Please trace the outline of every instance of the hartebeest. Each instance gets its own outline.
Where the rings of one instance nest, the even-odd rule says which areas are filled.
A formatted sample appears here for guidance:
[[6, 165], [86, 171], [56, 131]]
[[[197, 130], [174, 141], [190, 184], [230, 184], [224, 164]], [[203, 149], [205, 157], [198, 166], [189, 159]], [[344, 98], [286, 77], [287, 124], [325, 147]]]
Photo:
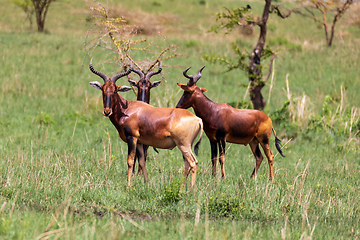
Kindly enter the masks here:
[[[136, 87], [137, 89], [137, 100], [145, 102], [149, 104], [150, 102], [150, 92], [151, 88], [154, 88], [160, 85], [161, 81], [156, 81], [152, 83], [150, 82], [150, 78], [155, 75], [161, 73], [162, 69], [162, 65], [160, 61], [159, 69], [156, 71], [148, 72], [146, 75], [143, 71], [132, 68], [132, 66], [131, 65], [130, 70], [138, 74], [140, 78], [141, 79], [137, 82], [133, 80], [128, 80], [131, 86]], [[146, 160], [148, 147], [147, 145], [143, 145], [144, 149], [143, 148], [144, 154], [144, 158], [146, 162]], [[138, 173], [140, 173], [141, 169], [141, 167], [139, 164]], [[134, 161], [135, 163], [137, 158], [138, 159], [137, 153]], [[157, 152], [158, 152], [156, 148], [153, 149]]]
[[135, 69], [131, 67], [130, 66], [130, 70], [138, 74], [140, 78], [141, 79], [137, 82], [133, 80], [128, 80], [131, 86], [136, 87], [138, 91], [137, 94], [137, 99], [138, 101], [142, 101], [148, 103], [150, 103], [150, 89], [156, 87], [160, 85], [161, 81], [155, 81], [152, 83], [150, 82], [150, 78], [155, 75], [161, 73], [162, 69], [162, 65], [160, 61], [159, 69], [157, 71], [153, 71], [146, 74], [145, 74], [140, 70]]
[[176, 145], [182, 153], [185, 167], [184, 172], [185, 180], [191, 171], [191, 186], [195, 185], [196, 174], [198, 162], [191, 150], [196, 138], [200, 134], [199, 139], [195, 146], [195, 153], [202, 136], [203, 123], [201, 119], [197, 117], [189, 111], [184, 109], [168, 108], [157, 108], [140, 101], [128, 101], [120, 96], [117, 92], [125, 92], [132, 89], [126, 86], [118, 86], [115, 84], [117, 79], [129, 74], [131, 69], [124, 73], [117, 74], [110, 78], [105, 74], [94, 69], [91, 60], [89, 67], [92, 72], [100, 77], [104, 80], [104, 85], [97, 82], [90, 82], [91, 86], [102, 91], [103, 101], [104, 106], [103, 110], [103, 114], [108, 117], [116, 128], [120, 137], [128, 146], [128, 155], [127, 159], [128, 167], [128, 174], [127, 178], [129, 187], [131, 184], [131, 177], [133, 172], [134, 160], [136, 152], [139, 154], [139, 163], [142, 169], [145, 181], [148, 181], [147, 171], [146, 171], [142, 144], [163, 149], [173, 149]]
[[190, 107], [194, 109], [195, 114], [203, 120], [204, 130], [210, 141], [211, 149], [212, 171], [214, 176], [216, 176], [216, 164], [218, 156], [217, 147], [218, 145], [220, 154], [219, 161], [221, 165], [222, 177], [225, 177], [225, 142], [247, 145], [248, 143], [256, 159], [256, 164], [251, 177], [255, 178], [257, 172], [263, 159], [258, 143], [262, 146], [264, 152], [267, 157], [270, 170], [270, 179], [273, 179], [273, 160], [274, 156], [270, 148], [270, 139], [272, 131], [275, 137], [275, 145], [280, 154], [284, 157], [282, 153], [280, 145], [281, 141], [277, 137], [270, 118], [264, 113], [258, 110], [240, 109], [236, 109], [225, 103], [216, 103], [207, 98], [204, 94], [207, 90], [196, 85], [197, 81], [201, 78], [201, 72], [204, 67], [199, 70], [197, 75], [194, 76], [186, 74], [190, 67], [183, 71], [183, 75], [189, 79], [187, 85], [177, 83], [184, 91], [184, 92], [176, 107], [186, 109]]

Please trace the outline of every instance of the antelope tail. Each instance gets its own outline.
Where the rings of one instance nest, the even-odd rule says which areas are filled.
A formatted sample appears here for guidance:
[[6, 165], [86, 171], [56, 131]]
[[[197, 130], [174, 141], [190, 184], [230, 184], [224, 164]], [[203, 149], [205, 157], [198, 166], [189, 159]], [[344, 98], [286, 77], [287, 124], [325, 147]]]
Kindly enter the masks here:
[[275, 128], [272, 128], [273, 134], [274, 132], [275, 140], [275, 144], [276, 148], [282, 157], [285, 157], [282, 152], [281, 147], [282, 147], [281, 142], [281, 140], [277, 138], [276, 133], [274, 129]]
[[200, 135], [198, 140], [196, 144], [195, 145], [194, 150], [196, 157], [198, 154], [199, 145], [200, 145], [203, 133], [203, 123], [202, 121], [199, 123], [200, 127]]

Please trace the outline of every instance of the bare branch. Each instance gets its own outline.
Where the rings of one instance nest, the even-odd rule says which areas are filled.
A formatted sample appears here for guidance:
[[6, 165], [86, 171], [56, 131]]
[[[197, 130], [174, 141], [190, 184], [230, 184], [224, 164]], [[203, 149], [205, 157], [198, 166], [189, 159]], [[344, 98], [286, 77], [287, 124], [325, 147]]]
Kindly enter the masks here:
[[280, 11], [280, 6], [276, 5], [272, 5], [270, 10], [268, 11], [271, 13], [276, 13], [280, 18], [285, 19], [290, 17], [292, 13], [302, 14], [303, 13], [296, 8], [290, 10], [286, 9], [286, 11], [288, 11], [285, 15], [281, 9]]
[[264, 79], [264, 82], [267, 82], [272, 72], [272, 67], [273, 61], [274, 61], [276, 57], [276, 53], [275, 52], [272, 56], [272, 57], [269, 64], [269, 69], [267, 77]]

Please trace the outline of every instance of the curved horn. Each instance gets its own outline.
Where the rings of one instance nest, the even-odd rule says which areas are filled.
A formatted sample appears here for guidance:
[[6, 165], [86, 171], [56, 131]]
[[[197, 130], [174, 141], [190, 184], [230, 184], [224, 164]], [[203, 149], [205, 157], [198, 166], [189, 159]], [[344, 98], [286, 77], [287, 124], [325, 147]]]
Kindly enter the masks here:
[[195, 83], [201, 78], [201, 74], [202, 70], [206, 67], [204, 65], [203, 67], [199, 69], [198, 73], [194, 78], [194, 83]]
[[186, 78], [191, 79], [194, 77], [191, 75], [187, 75], [187, 71], [192, 67], [189, 67], [183, 71], [183, 74]]
[[144, 76], [145, 76], [143, 72], [139, 70], [135, 69], [133, 69], [132, 63], [131, 61], [130, 70], [131, 71], [132, 71], [138, 74], [141, 80]]
[[160, 63], [158, 71], [153, 71], [147, 74], [146, 73], [146, 77], [149, 81], [150, 79], [153, 75], [159, 74], [162, 70], [162, 63], [160, 62], [159, 61], [159, 65]]
[[89, 66], [90, 70], [95, 74], [101, 77], [104, 81], [105, 82], [107, 82], [109, 79], [109, 77], [105, 74], [94, 69], [93, 64], [92, 66], [92, 62], [93, 58], [91, 58]]
[[122, 77], [130, 74], [131, 72], [132, 64], [131, 64], [129, 69], [125, 72], [121, 73], [119, 73], [111, 77], [110, 81], [113, 81], [111, 82], [116, 83], [117, 80]]
[[191, 86], [197, 82], [195, 81], [194, 80], [194, 76], [192, 75], [187, 75], [187, 71], [192, 67], [189, 67], [183, 71], [183, 75], [187, 78], [189, 79], [188, 84], [186, 85]]

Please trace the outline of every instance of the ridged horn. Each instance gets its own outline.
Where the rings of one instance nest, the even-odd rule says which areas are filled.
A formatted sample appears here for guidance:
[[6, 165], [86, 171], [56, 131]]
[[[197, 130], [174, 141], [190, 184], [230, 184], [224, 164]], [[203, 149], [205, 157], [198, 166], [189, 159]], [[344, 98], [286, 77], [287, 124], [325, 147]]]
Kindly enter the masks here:
[[194, 77], [191, 75], [187, 75], [187, 71], [192, 67], [189, 67], [183, 71], [183, 74], [186, 78], [191, 79]]
[[203, 67], [199, 69], [198, 73], [194, 78], [194, 83], [195, 83], [201, 78], [201, 74], [202, 70], [206, 67], [204, 65]]
[[116, 81], [120, 78], [130, 74], [131, 73], [132, 63], [129, 68], [126, 72], [120, 73], [117, 74], [111, 77], [110, 81], [114, 82], [112, 83], [116, 83]]
[[140, 78], [140, 79], [144, 78], [145, 75], [144, 74], [141, 70], [134, 69], [132, 65], [132, 61], [131, 63], [130, 67], [130, 71], [132, 71], [138, 74]]
[[109, 77], [105, 74], [99, 71], [95, 70], [92, 64], [92, 62], [93, 58], [91, 58], [90, 62], [89, 67], [92, 72], [100, 77], [105, 81], [103, 82], [107, 82], [109, 79]]
[[146, 77], [149, 81], [150, 79], [153, 75], [159, 74], [162, 70], [162, 64], [163, 63], [159, 62], [159, 69], [157, 71], [153, 71], [147, 74], [146, 73]]

